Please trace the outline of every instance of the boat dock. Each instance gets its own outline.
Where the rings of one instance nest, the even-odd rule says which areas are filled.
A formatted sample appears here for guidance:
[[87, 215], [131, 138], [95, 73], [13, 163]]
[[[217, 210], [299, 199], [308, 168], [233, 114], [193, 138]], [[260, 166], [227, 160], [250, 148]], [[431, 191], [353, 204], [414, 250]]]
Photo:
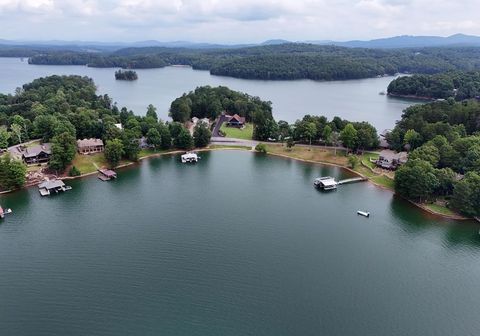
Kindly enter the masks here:
[[99, 169], [98, 172], [99, 170], [98, 178], [103, 181], [108, 181], [112, 179], [116, 179], [117, 178], [117, 174], [113, 170], [105, 169]]
[[47, 196], [51, 195], [52, 192], [58, 193], [59, 192], [64, 192], [72, 189], [72, 187], [70, 186], [66, 186], [62, 180], [50, 180], [42, 183], [38, 185], [40, 196]]
[[336, 189], [338, 185], [367, 181], [368, 179], [365, 177], [358, 177], [346, 179], [338, 181], [336, 181], [333, 177], [327, 176], [328, 177], [324, 177], [316, 178], [314, 181], [314, 186], [323, 190], [334, 190]]
[[356, 178], [351, 178], [338, 181], [337, 184], [340, 185], [351, 183], [361, 182], [369, 180], [365, 177], [354, 177]]

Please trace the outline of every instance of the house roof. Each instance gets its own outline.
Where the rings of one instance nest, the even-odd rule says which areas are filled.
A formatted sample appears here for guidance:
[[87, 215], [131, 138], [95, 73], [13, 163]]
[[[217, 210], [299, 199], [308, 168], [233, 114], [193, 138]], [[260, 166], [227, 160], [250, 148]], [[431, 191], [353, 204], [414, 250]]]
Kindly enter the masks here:
[[46, 181], [38, 185], [39, 189], [44, 189], [42, 188], [49, 189], [54, 189], [59, 188], [65, 186], [64, 182], [61, 180], [48, 180], [50, 181]]
[[234, 115], [229, 117], [228, 122], [235, 122], [235, 121], [239, 123], [245, 123], [245, 117], [241, 117], [237, 114]]
[[77, 146], [80, 148], [84, 147], [99, 146], [103, 146], [104, 144], [102, 140], [101, 139], [89, 138], [91, 139], [87, 139], [77, 140]]
[[41, 145], [36, 145], [31, 147], [27, 147], [26, 149], [22, 151], [22, 155], [26, 158], [36, 157], [37, 156], [43, 152], [49, 155], [51, 154], [51, 147], [50, 143], [45, 143]]

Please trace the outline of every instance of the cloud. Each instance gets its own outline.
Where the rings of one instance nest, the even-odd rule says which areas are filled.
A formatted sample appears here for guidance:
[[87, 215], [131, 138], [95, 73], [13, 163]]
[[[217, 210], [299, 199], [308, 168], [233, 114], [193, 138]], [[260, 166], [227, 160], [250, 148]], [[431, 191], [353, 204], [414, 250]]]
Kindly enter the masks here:
[[253, 42], [271, 38], [284, 38], [292, 40], [321, 39], [364, 39], [406, 34], [425, 35], [431, 34], [446, 35], [461, 32], [480, 35], [480, 27], [477, 17], [478, 0], [462, 0], [461, 6], [450, 0], [346, 0], [0, 0], [1, 38], [48, 39], [132, 40], [152, 39], [167, 40], [191, 40], [217, 42]]

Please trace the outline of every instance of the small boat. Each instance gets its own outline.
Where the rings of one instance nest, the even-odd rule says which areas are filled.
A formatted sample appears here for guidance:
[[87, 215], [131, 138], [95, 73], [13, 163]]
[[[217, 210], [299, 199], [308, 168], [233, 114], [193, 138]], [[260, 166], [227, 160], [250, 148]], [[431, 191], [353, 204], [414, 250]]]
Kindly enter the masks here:
[[367, 212], [358, 210], [357, 213], [357, 214], [365, 217], [369, 217], [370, 216], [370, 212]]
[[379, 95], [386, 95], [386, 92], [385, 91], [381, 91], [380, 93], [379, 91]]
[[12, 213], [12, 210], [8, 208], [4, 210], [0, 205], [0, 219], [2, 219], [6, 216], [5, 215]]
[[190, 152], [186, 152], [185, 154], [181, 155], [181, 162], [184, 163], [194, 163], [198, 162], [199, 158], [199, 157], [196, 153]]

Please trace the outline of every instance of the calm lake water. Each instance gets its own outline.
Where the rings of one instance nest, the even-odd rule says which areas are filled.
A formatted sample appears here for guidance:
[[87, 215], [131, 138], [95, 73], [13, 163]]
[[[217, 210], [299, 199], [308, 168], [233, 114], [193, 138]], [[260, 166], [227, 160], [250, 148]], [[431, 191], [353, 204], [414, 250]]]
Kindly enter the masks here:
[[325, 115], [330, 119], [337, 116], [354, 121], [369, 121], [381, 131], [393, 127], [396, 121], [400, 119], [403, 110], [414, 102], [380, 95], [380, 91], [386, 91], [388, 85], [394, 77], [388, 77], [358, 80], [322, 82], [308, 80], [280, 81], [246, 80], [210, 75], [209, 71], [199, 71], [186, 67], [170, 67], [155, 69], [136, 70], [139, 78], [136, 82], [116, 81], [114, 77], [115, 69], [90, 68], [83, 66], [53, 66], [31, 65], [16, 58], [0, 58], [0, 93], [13, 93], [16, 88], [36, 78], [55, 74], [62, 75], [76, 74], [93, 78], [100, 94], [108, 94], [121, 106], [125, 106], [140, 115], [145, 114], [147, 106], [151, 104], [157, 107], [159, 116], [166, 120], [168, 119], [168, 110], [172, 101], [183, 94], [203, 85], [217, 86], [221, 85], [272, 101], [275, 119], [293, 122], [306, 114]]
[[[296, 336], [301, 335], [399, 335], [477, 335], [480, 328], [479, 310], [480, 242], [477, 224], [443, 220], [428, 216], [386, 191], [367, 183], [344, 185], [334, 192], [322, 193], [312, 187], [314, 177], [328, 174], [341, 178], [349, 176], [339, 168], [308, 164], [244, 152], [223, 151], [202, 154], [202, 160], [194, 166], [180, 164], [178, 155], [144, 161], [140, 166], [119, 171], [118, 180], [106, 183], [94, 177], [70, 182], [73, 191], [43, 199], [35, 188], [0, 197], [0, 203], [15, 210], [0, 226], [0, 335], [234, 335]], [[371, 211], [371, 218], [357, 216], [358, 209]]]

